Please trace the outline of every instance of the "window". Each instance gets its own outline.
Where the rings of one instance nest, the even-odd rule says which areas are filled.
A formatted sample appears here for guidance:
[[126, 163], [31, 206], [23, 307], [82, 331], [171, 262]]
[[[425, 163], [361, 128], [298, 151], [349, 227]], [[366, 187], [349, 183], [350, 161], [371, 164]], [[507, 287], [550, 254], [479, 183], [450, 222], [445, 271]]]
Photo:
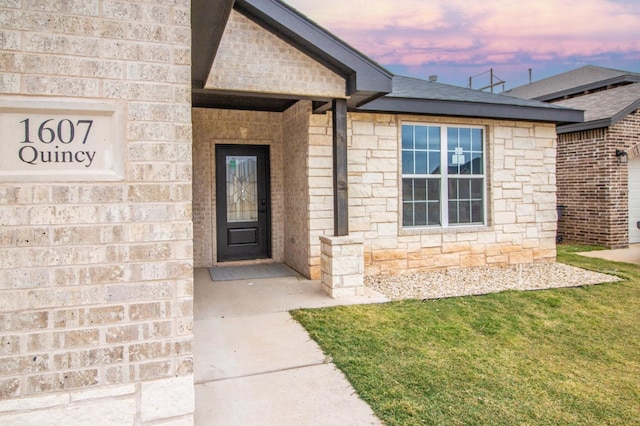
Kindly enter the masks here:
[[444, 227], [458, 225], [483, 225], [485, 221], [484, 133], [482, 128], [433, 125], [418, 125], [404, 124], [402, 128], [402, 181], [403, 227], [422, 227], [435, 226]]

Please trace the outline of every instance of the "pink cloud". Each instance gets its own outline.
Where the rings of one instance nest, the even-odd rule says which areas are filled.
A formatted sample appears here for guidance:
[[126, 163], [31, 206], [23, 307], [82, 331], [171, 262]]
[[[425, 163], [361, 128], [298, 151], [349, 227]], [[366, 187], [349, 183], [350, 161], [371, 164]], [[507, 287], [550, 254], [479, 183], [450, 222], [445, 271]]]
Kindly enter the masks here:
[[395, 0], [288, 0], [289, 3], [357, 48], [382, 63], [414, 66], [422, 64], [446, 62], [494, 63], [507, 64], [524, 54], [539, 61], [570, 56], [590, 56], [611, 52], [635, 54], [640, 50], [640, 2], [624, 2], [609, 0], [584, 0], [578, 3], [573, 0], [534, 0], [517, 2], [510, 0], [485, 0], [481, 2], [472, 2], [465, 0], [406, 0], [400, 3]]

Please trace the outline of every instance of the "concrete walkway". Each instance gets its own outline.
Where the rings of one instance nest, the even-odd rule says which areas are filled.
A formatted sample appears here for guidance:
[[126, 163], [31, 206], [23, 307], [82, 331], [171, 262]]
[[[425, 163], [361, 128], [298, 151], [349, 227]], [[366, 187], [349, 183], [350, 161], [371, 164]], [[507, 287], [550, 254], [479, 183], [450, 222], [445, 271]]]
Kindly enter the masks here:
[[328, 425], [382, 425], [368, 405], [361, 400], [340, 371], [327, 359], [301, 326], [290, 317], [288, 310], [303, 307], [322, 307], [342, 304], [379, 303], [387, 301], [385, 297], [372, 291], [367, 296], [335, 300], [321, 293], [319, 282], [290, 277], [245, 281], [212, 282], [206, 269], [196, 269], [195, 274], [194, 311], [194, 364], [196, 407], [195, 426], [222, 425]]
[[624, 249], [603, 250], [599, 250], [587, 252], [576, 253], [586, 257], [599, 258], [620, 262], [640, 264], [640, 244], [631, 244], [628, 248]]

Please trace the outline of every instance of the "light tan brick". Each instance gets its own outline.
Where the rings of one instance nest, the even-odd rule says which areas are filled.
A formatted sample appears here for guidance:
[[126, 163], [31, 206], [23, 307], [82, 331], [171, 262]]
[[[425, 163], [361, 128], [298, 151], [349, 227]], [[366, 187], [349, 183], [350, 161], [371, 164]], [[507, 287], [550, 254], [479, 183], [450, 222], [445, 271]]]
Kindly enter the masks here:
[[[83, 423], [93, 415], [110, 424], [132, 424], [135, 420], [141, 370], [146, 381], [174, 372], [173, 340], [179, 335], [171, 310], [185, 319], [192, 316], [193, 279], [191, 210], [192, 150], [190, 13], [185, 1], [163, 4], [89, 0], [82, 2], [4, 2], [0, 33], [0, 93], [8, 100], [15, 95], [41, 100], [43, 108], [62, 99], [83, 98], [99, 109], [108, 103], [122, 107], [122, 133], [117, 134], [127, 148], [123, 168], [128, 174], [120, 181], [70, 183], [59, 180], [53, 172], [51, 182], [3, 184], [0, 190], [0, 222], [6, 227], [0, 230], [0, 280], [6, 285], [0, 303], [0, 367], [7, 376], [0, 381], [0, 399], [41, 401], [29, 395], [54, 393], [75, 402], [71, 394], [80, 389], [82, 404], [46, 403], [29, 413], [31, 423]], [[163, 369], [143, 368], [129, 360], [123, 344], [145, 345], [144, 337], [166, 340], [168, 349], [153, 361], [170, 366]], [[192, 334], [181, 329], [179, 350], [182, 374], [188, 374]], [[92, 400], [111, 396], [108, 385], [130, 384], [131, 395], [103, 403]], [[21, 424], [25, 418], [4, 416], [9, 406], [0, 407], [0, 423]], [[161, 302], [162, 309], [151, 312], [128, 307]]]
[[4, 379], [0, 379], [0, 399], [5, 399], [18, 396], [19, 394], [19, 384], [20, 382], [18, 378], [10, 378], [6, 379], [2, 378]]

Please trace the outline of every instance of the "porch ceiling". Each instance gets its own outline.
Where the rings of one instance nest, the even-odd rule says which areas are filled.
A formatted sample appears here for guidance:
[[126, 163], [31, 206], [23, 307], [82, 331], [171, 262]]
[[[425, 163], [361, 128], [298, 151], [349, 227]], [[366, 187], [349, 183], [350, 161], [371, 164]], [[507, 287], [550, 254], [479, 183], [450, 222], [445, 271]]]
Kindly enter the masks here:
[[277, 98], [266, 96], [259, 96], [248, 94], [232, 94], [228, 92], [223, 93], [212, 90], [202, 89], [192, 89], [192, 107], [244, 110], [278, 112], [283, 112], [296, 103], [300, 99], [284, 98]]

